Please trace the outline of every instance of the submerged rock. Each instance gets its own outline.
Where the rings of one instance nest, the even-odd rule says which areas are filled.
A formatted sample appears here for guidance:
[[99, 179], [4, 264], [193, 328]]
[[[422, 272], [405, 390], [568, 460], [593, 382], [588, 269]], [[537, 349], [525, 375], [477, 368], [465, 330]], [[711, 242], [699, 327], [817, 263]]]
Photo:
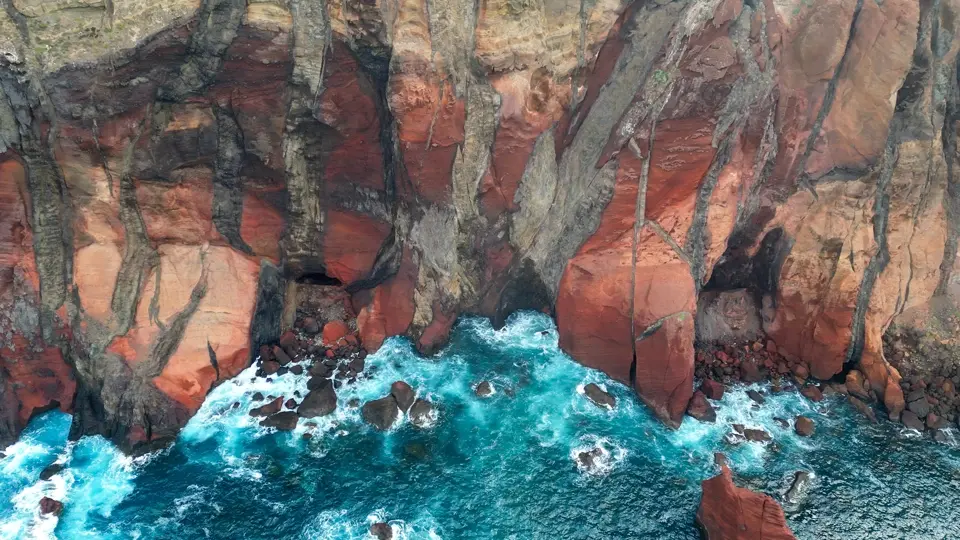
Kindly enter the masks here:
[[395, 381], [391, 387], [391, 394], [396, 400], [397, 405], [402, 412], [407, 412], [413, 404], [415, 399], [415, 393], [412, 387], [407, 383], [403, 381]]
[[370, 535], [380, 540], [391, 540], [393, 537], [393, 533], [391, 527], [386, 523], [382, 522], [378, 522], [371, 525], [369, 531]]
[[411, 407], [409, 411], [410, 420], [413, 425], [423, 428], [428, 426], [434, 422], [436, 418], [436, 411], [432, 403], [423, 399], [417, 399]]
[[261, 426], [275, 428], [282, 431], [290, 431], [295, 429], [299, 417], [294, 411], [283, 411], [270, 416], [264, 419], [260, 423]]
[[491, 383], [487, 381], [482, 381], [475, 387], [474, 391], [477, 396], [482, 397], [489, 397], [494, 393], [494, 389]]
[[335, 411], [337, 404], [337, 398], [336, 393], [330, 380], [326, 379], [321, 379], [316, 388], [307, 393], [299, 407], [298, 411], [299, 417], [310, 418], [324, 416], [328, 415]]
[[44, 481], [48, 480], [54, 476], [59, 473], [64, 469], [63, 465], [58, 463], [54, 463], [44, 468], [40, 475], [40, 480]]
[[63, 512], [63, 505], [60, 501], [44, 496], [39, 502], [40, 514], [43, 515], [50, 515], [50, 514], [58, 516]]
[[815, 428], [813, 420], [804, 416], [797, 416], [794, 427], [797, 434], [804, 437], [808, 437], [813, 435]]
[[789, 489], [783, 499], [790, 504], [797, 504], [800, 500], [805, 492], [811, 476], [810, 472], [802, 471], [797, 471]]
[[612, 410], [616, 404], [616, 399], [609, 393], [600, 388], [596, 383], [590, 383], [584, 386], [584, 394], [595, 404], [599, 407], [605, 407]]
[[743, 435], [746, 440], [754, 442], [764, 442], [771, 441], [772, 439], [771, 435], [765, 431], [761, 429], [753, 429], [747, 428], [743, 430]]
[[703, 392], [696, 391], [690, 401], [686, 413], [698, 421], [712, 423], [716, 421], [716, 412], [713, 407], [709, 402]]
[[874, 411], [868, 404], [863, 401], [852, 395], [848, 395], [848, 402], [855, 408], [865, 416], [873, 423], [877, 423], [876, 415]]
[[577, 463], [583, 468], [590, 471], [595, 470], [598, 465], [597, 460], [601, 458], [603, 454], [603, 449], [596, 447], [587, 451], [582, 451], [577, 454]]
[[399, 414], [399, 411], [396, 400], [391, 394], [383, 398], [365, 403], [361, 409], [361, 413], [364, 420], [379, 430], [384, 431], [390, 428], [396, 420]]
[[773, 498], [735, 485], [729, 468], [723, 464], [719, 475], [702, 482], [702, 497], [696, 516], [696, 524], [700, 529], [704, 538], [711, 540], [796, 540], [787, 524], [782, 508]]

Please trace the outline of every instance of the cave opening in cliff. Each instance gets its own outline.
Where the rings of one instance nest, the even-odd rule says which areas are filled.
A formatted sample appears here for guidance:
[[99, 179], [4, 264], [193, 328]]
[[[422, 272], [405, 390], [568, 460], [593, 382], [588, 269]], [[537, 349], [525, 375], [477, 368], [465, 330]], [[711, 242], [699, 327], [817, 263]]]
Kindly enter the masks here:
[[308, 285], [331, 286], [339, 287], [343, 285], [340, 280], [324, 272], [308, 272], [310, 273], [305, 273], [296, 278], [296, 282], [299, 284]]
[[740, 344], [765, 338], [765, 325], [771, 321], [774, 313], [780, 268], [789, 246], [782, 229], [777, 228], [767, 232], [754, 250], [752, 242], [737, 235], [731, 238], [728, 248], [719, 261], [699, 296], [697, 315], [697, 341], [699, 346]]

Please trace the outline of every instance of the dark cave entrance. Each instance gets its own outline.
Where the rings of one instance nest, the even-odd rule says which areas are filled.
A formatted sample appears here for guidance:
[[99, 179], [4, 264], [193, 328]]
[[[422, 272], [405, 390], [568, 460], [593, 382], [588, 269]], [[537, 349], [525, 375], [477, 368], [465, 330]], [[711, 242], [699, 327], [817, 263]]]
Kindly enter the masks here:
[[340, 280], [324, 272], [310, 272], [299, 275], [295, 281], [299, 284], [304, 285], [327, 286], [341, 287], [343, 285]]

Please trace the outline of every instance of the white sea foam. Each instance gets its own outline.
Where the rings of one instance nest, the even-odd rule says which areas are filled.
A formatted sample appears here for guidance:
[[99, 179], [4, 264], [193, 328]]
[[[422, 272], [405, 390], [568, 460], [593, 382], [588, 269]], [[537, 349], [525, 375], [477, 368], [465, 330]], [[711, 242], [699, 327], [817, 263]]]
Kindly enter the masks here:
[[[606, 476], [618, 466], [626, 457], [628, 453], [626, 449], [606, 437], [588, 434], [579, 438], [578, 443], [570, 449], [570, 457], [574, 462], [581, 473], [596, 476]], [[580, 459], [580, 453], [599, 451], [599, 455], [593, 457], [592, 466], [585, 465]]]

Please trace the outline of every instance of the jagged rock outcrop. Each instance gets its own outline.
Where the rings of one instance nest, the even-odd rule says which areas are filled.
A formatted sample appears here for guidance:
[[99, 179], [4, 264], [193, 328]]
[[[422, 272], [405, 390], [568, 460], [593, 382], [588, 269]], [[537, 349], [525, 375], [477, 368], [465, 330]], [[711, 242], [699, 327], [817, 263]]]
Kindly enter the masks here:
[[696, 523], [701, 532], [701, 536], [706, 540], [794, 540], [795, 537], [787, 524], [782, 508], [772, 497], [736, 486], [733, 481], [732, 474], [726, 464], [721, 464], [721, 474], [702, 482], [702, 497], [696, 517]]
[[408, 334], [424, 353], [441, 346], [458, 313], [481, 313], [499, 322], [516, 309], [541, 309], [556, 315], [561, 346], [579, 361], [628, 384], [668, 424], [680, 423], [692, 395], [698, 301], [746, 288], [752, 339], [757, 318], [782, 355], [823, 379], [857, 366], [894, 416], [904, 407], [900, 373], [885, 360], [881, 337], [892, 323], [922, 325], [933, 297], [957, 304], [960, 182], [955, 176], [958, 106], [956, 18], [960, 1], [598, 0], [593, 2], [485, 0], [269, 0], [81, 1], [0, 0], [0, 345], [3, 388], [1, 442], [11, 440], [34, 412], [56, 405], [75, 411], [74, 435], [103, 432], [127, 450], [144, 450], [171, 439], [213, 386], [239, 372], [290, 318], [298, 279], [339, 283], [350, 296], [361, 340], [372, 351], [391, 335]]

